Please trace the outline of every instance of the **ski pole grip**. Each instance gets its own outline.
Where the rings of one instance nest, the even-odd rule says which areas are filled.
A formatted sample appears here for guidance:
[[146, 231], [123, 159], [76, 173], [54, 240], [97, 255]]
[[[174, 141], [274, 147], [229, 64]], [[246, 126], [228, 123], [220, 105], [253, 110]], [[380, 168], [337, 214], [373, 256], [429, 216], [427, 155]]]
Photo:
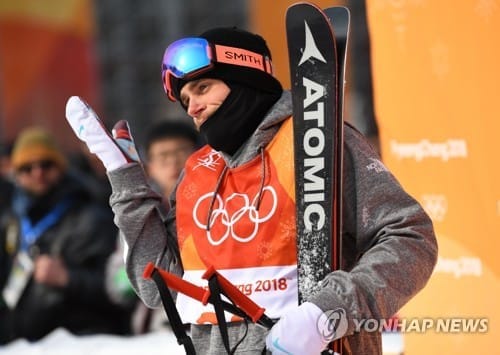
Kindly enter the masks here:
[[247, 296], [244, 294], [235, 286], [218, 272], [211, 265], [203, 275], [202, 278], [209, 280], [210, 278], [215, 276], [223, 292], [230, 300], [247, 314], [255, 324], [264, 315], [265, 309], [260, 307]]
[[148, 263], [144, 270], [143, 277], [146, 279], [151, 279], [153, 272], [157, 271], [161, 276], [165, 284], [170, 288], [174, 290], [201, 302], [203, 305], [207, 305], [210, 295], [210, 291], [201, 287], [184, 280], [176, 275], [154, 266], [152, 263]]

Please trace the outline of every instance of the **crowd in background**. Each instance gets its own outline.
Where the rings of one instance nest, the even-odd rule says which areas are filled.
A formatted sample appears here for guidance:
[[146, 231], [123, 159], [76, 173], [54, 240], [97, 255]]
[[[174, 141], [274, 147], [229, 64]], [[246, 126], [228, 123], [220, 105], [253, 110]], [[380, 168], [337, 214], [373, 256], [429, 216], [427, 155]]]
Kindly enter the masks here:
[[[108, 203], [111, 190], [105, 171], [85, 146], [69, 156], [62, 151], [53, 134], [42, 127], [25, 127], [11, 144], [0, 145], [0, 345], [19, 339], [38, 341], [60, 327], [76, 335], [107, 334], [130, 335], [165, 329], [168, 325], [164, 310], [149, 310], [137, 297], [129, 282], [124, 269], [123, 253], [119, 233], [113, 221], [113, 215]], [[188, 156], [201, 144], [198, 133], [187, 119], [155, 122], [145, 130], [146, 137], [142, 157], [152, 184], [165, 201], [163, 215], [169, 211], [167, 200]]]

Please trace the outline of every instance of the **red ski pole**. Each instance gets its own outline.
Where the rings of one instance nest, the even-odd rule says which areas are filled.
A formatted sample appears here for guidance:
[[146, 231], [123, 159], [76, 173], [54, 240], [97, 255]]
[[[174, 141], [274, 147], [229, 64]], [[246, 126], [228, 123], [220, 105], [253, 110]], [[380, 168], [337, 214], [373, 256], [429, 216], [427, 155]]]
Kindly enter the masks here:
[[210, 291], [204, 288], [193, 284], [171, 273], [159, 268], [155, 267], [153, 263], [149, 262], [144, 270], [143, 277], [146, 279], [152, 279], [152, 274], [155, 270], [159, 272], [166, 285], [170, 288], [178, 292], [180, 292], [196, 300], [200, 301], [203, 305], [207, 305], [210, 295]]
[[[235, 286], [212, 267], [210, 267], [203, 276], [204, 280], [215, 276], [224, 294], [234, 305], [225, 301], [221, 301], [223, 308], [227, 311], [243, 318], [246, 318], [269, 329], [274, 325], [274, 321], [264, 314], [265, 309], [259, 306], [244, 294]], [[176, 275], [157, 267], [152, 263], [148, 263], [142, 276], [146, 279], [151, 279], [153, 272], [157, 271], [161, 276], [165, 284], [168, 287], [200, 302], [205, 305], [209, 303], [213, 304], [213, 299], [210, 290], [196, 285], [181, 278]]]

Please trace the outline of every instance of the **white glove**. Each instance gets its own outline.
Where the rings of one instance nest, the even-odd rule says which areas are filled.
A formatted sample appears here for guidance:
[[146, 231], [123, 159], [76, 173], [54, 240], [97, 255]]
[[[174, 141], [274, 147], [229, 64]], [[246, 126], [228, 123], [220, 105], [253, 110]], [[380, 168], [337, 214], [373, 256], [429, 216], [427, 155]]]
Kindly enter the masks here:
[[113, 138], [110, 134], [90, 106], [79, 97], [71, 96], [66, 105], [66, 118], [75, 133], [79, 139], [85, 142], [90, 152], [96, 154], [103, 164], [108, 172], [115, 170], [131, 162], [139, 162], [139, 159], [132, 136], [127, 122], [122, 120], [118, 122], [113, 129]]
[[[285, 315], [274, 325], [266, 338], [266, 348], [274, 354], [299, 355], [318, 355], [324, 350], [330, 342], [342, 336], [347, 329], [347, 321], [345, 316], [345, 312], [341, 312], [345, 317], [334, 324], [340, 325], [335, 329], [331, 329], [333, 321], [340, 319], [329, 318], [319, 307], [310, 302], [305, 302]], [[336, 315], [340, 314], [337, 311]]]

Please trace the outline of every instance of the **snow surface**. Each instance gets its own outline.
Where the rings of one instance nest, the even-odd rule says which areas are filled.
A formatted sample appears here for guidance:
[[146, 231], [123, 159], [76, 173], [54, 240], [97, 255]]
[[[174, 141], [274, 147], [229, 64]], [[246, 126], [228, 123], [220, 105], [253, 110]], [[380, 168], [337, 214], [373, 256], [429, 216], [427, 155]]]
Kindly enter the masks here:
[[[144, 355], [185, 355], [184, 347], [178, 345], [174, 335], [170, 330], [163, 330], [147, 334], [127, 337], [123, 337], [107, 335], [100, 335], [76, 337], [60, 327], [36, 343], [30, 343], [24, 340], [17, 340], [5, 346], [0, 346], [0, 355], [135, 355], [139, 354]], [[398, 355], [403, 354], [404, 348], [403, 334], [396, 332], [384, 332], [382, 336], [383, 349], [384, 355]]]
[[108, 335], [97, 335], [76, 337], [64, 329], [58, 328], [44, 338], [39, 341], [34, 343], [30, 343], [24, 340], [17, 340], [5, 346], [0, 346], [0, 355], [116, 355], [138, 355], [136, 354], [153, 355], [159, 354], [180, 355], [185, 354], [184, 348], [178, 345], [174, 335], [170, 330], [163, 330], [143, 335], [124, 337]]

